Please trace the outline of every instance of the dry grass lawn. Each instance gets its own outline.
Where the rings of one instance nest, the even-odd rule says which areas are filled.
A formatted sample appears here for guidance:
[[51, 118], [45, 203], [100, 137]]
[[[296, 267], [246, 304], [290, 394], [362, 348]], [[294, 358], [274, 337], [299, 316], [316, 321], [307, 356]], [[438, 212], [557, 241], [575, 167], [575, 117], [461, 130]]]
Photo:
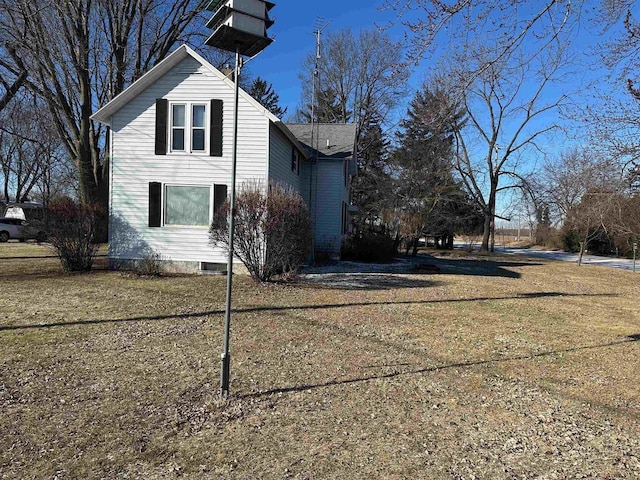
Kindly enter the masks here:
[[91, 274], [64, 275], [49, 251], [39, 245], [0, 244], [0, 479], [196, 478], [295, 479], [509, 479], [640, 478], [640, 392], [638, 386], [640, 343], [640, 274], [604, 268], [503, 257], [473, 258], [456, 255], [424, 257], [427, 266], [412, 274], [386, 273], [307, 278], [291, 285], [254, 286], [246, 277], [235, 280], [232, 337], [232, 400], [218, 401], [225, 277], [190, 276], [143, 278], [105, 270], [103, 258]]

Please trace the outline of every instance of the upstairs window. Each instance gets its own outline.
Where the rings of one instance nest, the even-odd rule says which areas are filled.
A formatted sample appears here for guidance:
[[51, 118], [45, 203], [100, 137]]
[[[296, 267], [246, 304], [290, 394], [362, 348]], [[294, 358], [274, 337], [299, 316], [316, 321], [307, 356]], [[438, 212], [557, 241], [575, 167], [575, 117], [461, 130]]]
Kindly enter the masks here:
[[203, 104], [186, 104], [176, 103], [171, 105], [170, 142], [172, 152], [206, 152], [207, 122], [207, 105]]
[[166, 99], [156, 99], [155, 151], [155, 155], [165, 155], [170, 152], [207, 154], [214, 157], [221, 157], [223, 153], [223, 100], [213, 99], [208, 103], [170, 102]]

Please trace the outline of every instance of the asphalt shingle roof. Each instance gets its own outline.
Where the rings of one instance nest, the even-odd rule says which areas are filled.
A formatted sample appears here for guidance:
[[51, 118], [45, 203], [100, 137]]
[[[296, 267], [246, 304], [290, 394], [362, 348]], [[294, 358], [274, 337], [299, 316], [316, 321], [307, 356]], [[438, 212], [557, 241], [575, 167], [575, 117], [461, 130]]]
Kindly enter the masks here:
[[322, 123], [314, 125], [315, 133], [313, 140], [314, 146], [311, 146], [311, 124], [286, 124], [286, 126], [298, 140], [308, 151], [311, 157], [315, 157], [316, 153], [315, 147], [317, 146], [319, 158], [330, 159], [343, 159], [353, 156], [356, 134], [356, 124], [336, 124]]

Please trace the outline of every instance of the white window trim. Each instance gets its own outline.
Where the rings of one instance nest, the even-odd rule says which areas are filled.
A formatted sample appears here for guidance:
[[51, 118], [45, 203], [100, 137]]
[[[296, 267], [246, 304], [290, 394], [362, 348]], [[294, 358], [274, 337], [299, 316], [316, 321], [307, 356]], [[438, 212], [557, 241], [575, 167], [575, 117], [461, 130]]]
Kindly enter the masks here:
[[[293, 147], [293, 151], [294, 151], [293, 155], [294, 159], [292, 159], [291, 171], [296, 175], [299, 176], [300, 174], [300, 156], [298, 150]], [[294, 166], [294, 161], [295, 163], [295, 168], [293, 168]]]
[[[164, 228], [175, 229], [182, 229], [186, 228], [195, 229], [208, 229], [213, 219], [214, 187], [212, 184], [197, 184], [175, 183], [162, 183], [161, 197], [162, 217], [162, 225]], [[208, 225], [190, 225], [166, 224], [166, 187], [200, 187], [209, 189], [209, 202]]]
[[[206, 102], [170, 101], [168, 111], [169, 118], [168, 141], [169, 153], [181, 155], [199, 155], [208, 156], [210, 152], [210, 105]], [[184, 128], [184, 150], [173, 150], [173, 109], [174, 105], [185, 105], [185, 126], [176, 128]], [[194, 106], [204, 106], [205, 110], [204, 115], [204, 150], [192, 150], [193, 128], [192, 122]]]

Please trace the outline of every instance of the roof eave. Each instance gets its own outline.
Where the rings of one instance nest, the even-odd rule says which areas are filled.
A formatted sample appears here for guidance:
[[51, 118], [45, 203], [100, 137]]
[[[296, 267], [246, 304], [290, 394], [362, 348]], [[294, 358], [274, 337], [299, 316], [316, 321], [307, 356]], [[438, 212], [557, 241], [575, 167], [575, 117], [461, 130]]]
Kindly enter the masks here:
[[189, 55], [191, 53], [189, 47], [182, 45], [154, 67], [137, 80], [93, 114], [90, 118], [99, 122], [110, 126], [111, 117], [127, 104], [129, 101], [137, 96], [168, 71]]
[[305, 160], [307, 160], [311, 157], [308, 151], [282, 121], [276, 118], [276, 122], [272, 120], [272, 122], [292, 143], [298, 150], [299, 152], [303, 154]]

